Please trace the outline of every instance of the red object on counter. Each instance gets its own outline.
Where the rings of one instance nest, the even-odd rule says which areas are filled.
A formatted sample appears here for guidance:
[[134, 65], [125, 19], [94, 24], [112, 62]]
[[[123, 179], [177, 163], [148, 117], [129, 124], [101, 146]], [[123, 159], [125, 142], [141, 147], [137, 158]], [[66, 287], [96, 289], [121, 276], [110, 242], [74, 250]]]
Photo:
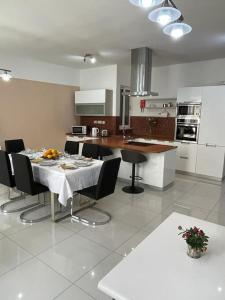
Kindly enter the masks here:
[[140, 100], [140, 107], [142, 113], [146, 107], [146, 100], [142, 99], [144, 100]]

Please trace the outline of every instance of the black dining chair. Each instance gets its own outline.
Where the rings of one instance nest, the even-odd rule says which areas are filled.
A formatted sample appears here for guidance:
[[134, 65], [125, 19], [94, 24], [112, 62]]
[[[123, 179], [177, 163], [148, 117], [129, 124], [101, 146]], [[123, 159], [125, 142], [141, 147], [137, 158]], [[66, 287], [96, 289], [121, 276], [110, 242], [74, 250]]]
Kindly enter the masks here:
[[5, 149], [8, 154], [13, 153], [18, 153], [24, 150], [25, 150], [25, 148], [24, 144], [23, 139], [14, 139], [12, 140], [5, 140]]
[[[93, 206], [97, 203], [96, 201], [110, 195], [114, 193], [120, 165], [121, 158], [115, 158], [110, 160], [104, 161], [102, 165], [97, 185], [92, 186], [84, 189], [77, 192], [79, 194], [87, 197], [94, 200], [93, 203], [89, 204], [85, 207], [83, 207], [74, 212], [73, 211], [73, 198], [71, 204], [71, 215], [74, 220], [90, 225], [94, 226], [101, 225], [108, 223], [111, 219], [111, 215], [107, 212]], [[77, 215], [75, 214], [81, 211], [87, 208], [91, 208], [98, 211], [103, 214], [108, 218], [103, 221], [92, 221], [82, 216]]]
[[[21, 200], [25, 199], [25, 197], [21, 191], [21, 196], [11, 197], [11, 189], [15, 188], [16, 187], [14, 174], [13, 176], [12, 172], [11, 163], [8, 155], [6, 151], [0, 150], [0, 183], [8, 187], [8, 198], [12, 201], [9, 201], [5, 203], [0, 206], [0, 210], [5, 213], [11, 213], [25, 210], [26, 209], [30, 208], [38, 204], [38, 203], [26, 205], [22, 205], [21, 207], [22, 202]], [[15, 203], [18, 203], [18, 207], [15, 207]]]
[[94, 159], [98, 159], [99, 157], [99, 146], [95, 144], [90, 144], [84, 143], [83, 146], [82, 151], [82, 155], [86, 157], [92, 157]]
[[110, 148], [102, 146], [99, 146], [99, 156], [100, 160], [102, 160], [106, 157], [113, 155], [113, 152]]
[[79, 152], [79, 142], [71, 141], [66, 141], [65, 146], [65, 147], [64, 151], [69, 154], [72, 155], [78, 154]]
[[[50, 217], [49, 211], [47, 215], [46, 215], [36, 219], [30, 219], [26, 218], [26, 216], [33, 212], [42, 208], [45, 206], [45, 193], [49, 191], [48, 187], [45, 186], [39, 183], [34, 181], [33, 173], [31, 164], [30, 160], [27, 156], [19, 154], [12, 153], [12, 158], [15, 176], [15, 181], [17, 189], [23, 192], [33, 196], [38, 195], [39, 204], [35, 207], [27, 210], [20, 215], [20, 218], [22, 222], [27, 223], [32, 223], [39, 222], [46, 219]], [[39, 195], [43, 193], [44, 197], [44, 204], [41, 204], [39, 196]]]

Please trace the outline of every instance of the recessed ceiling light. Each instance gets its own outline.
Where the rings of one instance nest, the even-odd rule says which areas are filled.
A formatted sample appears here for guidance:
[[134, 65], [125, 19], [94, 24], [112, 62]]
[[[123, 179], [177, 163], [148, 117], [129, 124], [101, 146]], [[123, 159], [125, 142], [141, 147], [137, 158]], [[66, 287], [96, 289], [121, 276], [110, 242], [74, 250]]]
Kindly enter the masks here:
[[148, 8], [160, 5], [164, 0], [129, 0], [130, 3], [136, 6], [142, 7], [144, 8]]

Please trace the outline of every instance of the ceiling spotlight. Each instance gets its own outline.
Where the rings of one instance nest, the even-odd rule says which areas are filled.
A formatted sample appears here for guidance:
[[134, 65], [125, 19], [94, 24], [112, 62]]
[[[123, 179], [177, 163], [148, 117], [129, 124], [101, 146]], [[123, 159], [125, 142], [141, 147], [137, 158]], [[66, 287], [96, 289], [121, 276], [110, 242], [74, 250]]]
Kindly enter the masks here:
[[84, 59], [83, 57], [84, 62], [90, 61], [92, 64], [95, 64], [97, 61], [96, 57], [91, 54], [85, 54]]
[[156, 22], [160, 24], [162, 26], [164, 26], [179, 19], [181, 16], [181, 12], [176, 8], [169, 6], [163, 6], [161, 7], [156, 9], [151, 12], [150, 13], [148, 17], [152, 22]]
[[189, 25], [185, 23], [180, 22], [176, 22], [168, 25], [163, 29], [164, 34], [168, 35], [175, 39], [178, 39], [191, 32], [192, 31], [192, 27]]
[[12, 75], [8, 73], [11, 73], [11, 70], [3, 69], [0, 68], [0, 72], [1, 70], [3, 72], [0, 76], [2, 79], [2, 80], [7, 82], [11, 80], [10, 79], [12, 78]]
[[91, 57], [90, 60], [91, 63], [94, 64], [96, 63], [96, 58], [95, 57]]
[[160, 5], [164, 0], [129, 0], [130, 3], [136, 6], [138, 6], [144, 8], [148, 8]]

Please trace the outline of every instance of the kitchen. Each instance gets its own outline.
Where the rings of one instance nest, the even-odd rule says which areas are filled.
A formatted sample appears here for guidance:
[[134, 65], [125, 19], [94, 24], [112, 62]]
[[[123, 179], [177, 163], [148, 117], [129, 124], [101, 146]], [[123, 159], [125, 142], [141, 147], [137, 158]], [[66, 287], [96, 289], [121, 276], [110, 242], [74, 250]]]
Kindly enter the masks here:
[[[67, 136], [67, 140], [73, 140], [82, 141], [82, 136], [88, 133], [90, 137], [94, 135], [95, 143], [99, 143], [96, 137], [102, 136], [99, 142], [106, 141], [105, 135], [122, 135], [125, 142], [130, 139], [137, 142], [165, 145], [177, 147], [176, 161], [171, 156], [165, 165], [174, 165], [176, 171], [181, 173], [219, 181], [223, 180], [225, 172], [224, 165], [225, 147], [225, 141], [223, 141], [223, 128], [221, 123], [223, 119], [224, 104], [223, 97], [225, 89], [225, 85], [190, 87], [178, 88], [176, 97], [166, 98], [161, 98], [155, 94], [151, 95], [151, 79], [152, 65], [145, 62], [141, 61], [142, 57], [148, 57], [148, 61], [152, 61], [152, 54], [149, 48], [136, 49], [131, 51], [132, 66], [131, 73], [134, 79], [134, 83], [140, 82], [141, 74], [137, 74], [138, 65], [137, 67], [133, 57], [138, 51], [140, 54], [139, 60], [146, 68], [145, 72], [149, 75], [147, 88], [143, 82], [144, 90], [138, 92], [144, 95], [146, 90], [149, 91], [149, 96], [139, 97], [134, 96], [138, 86], [133, 85], [130, 92], [129, 87], [117, 86], [120, 90], [119, 99], [115, 100], [112, 96], [113, 90], [88, 90], [75, 92], [75, 112], [77, 123], [86, 126], [84, 134], [76, 137], [76, 132]], [[160, 172], [168, 181], [156, 183], [154, 178], [149, 180], [151, 172], [158, 175], [152, 164], [148, 166], [147, 179], [143, 178], [143, 182], [154, 188], [164, 189], [174, 182], [175, 175], [173, 172], [169, 174], [164, 174], [164, 170], [171, 171], [171, 169], [164, 166]], [[137, 170], [137, 176], [141, 176], [147, 171], [140, 166]], [[128, 179], [127, 174], [120, 168], [119, 178]], [[89, 110], [95, 106], [98, 108], [92, 114]], [[115, 110], [120, 116], [113, 116], [113, 105]], [[78, 106], [80, 111], [83, 107], [85, 113], [78, 111]], [[79, 130], [79, 127], [74, 126], [74, 130]], [[90, 70], [98, 72], [98, 68]], [[96, 83], [96, 87], [102, 83]], [[123, 169], [127, 169], [126, 163]], [[98, 109], [102, 105], [102, 110]], [[109, 136], [106, 140], [110, 140]]]
[[32, 300], [109, 300], [181, 300], [220, 300], [225, 298], [224, 268], [225, 256], [225, 149], [224, 120], [225, 104], [224, 1], [195, 0], [92, 0], [62, 1], [9, 0], [0, 2], [0, 32], [2, 40], [0, 47], [0, 279], [1, 297], [5, 300], [17, 299]]

